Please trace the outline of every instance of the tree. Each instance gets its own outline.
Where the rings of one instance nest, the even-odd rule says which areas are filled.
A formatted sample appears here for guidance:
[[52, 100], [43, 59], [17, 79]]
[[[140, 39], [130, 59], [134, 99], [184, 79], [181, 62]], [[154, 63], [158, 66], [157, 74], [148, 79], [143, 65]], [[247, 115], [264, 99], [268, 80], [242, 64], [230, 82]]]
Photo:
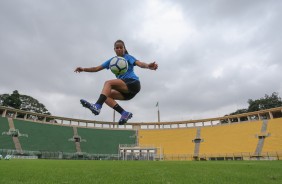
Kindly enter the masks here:
[[17, 109], [33, 112], [51, 115], [51, 113], [47, 110], [45, 106], [37, 100], [30, 96], [18, 94], [20, 93], [16, 90], [12, 92], [14, 93], [10, 95], [8, 94], [4, 94], [0, 95], [0, 105]]
[[238, 109], [238, 110], [230, 114], [230, 115], [234, 115], [238, 114], [247, 113], [248, 111], [248, 109]]
[[[279, 96], [277, 92], [273, 92], [270, 96], [266, 94], [265, 95], [263, 98], [258, 99], [254, 100], [250, 99], [248, 101], [249, 107], [246, 109], [239, 109], [234, 112], [229, 114], [230, 115], [234, 115], [239, 114], [250, 112], [258, 111], [282, 106], [282, 102], [280, 97]], [[240, 120], [243, 121], [248, 120], [246, 119], [248, 118], [244, 117]], [[221, 123], [227, 123], [227, 121], [221, 120]], [[237, 121], [236, 118], [235, 120], [231, 120], [231, 122], [233, 122]], [[229, 116], [228, 115], [224, 115], [227, 116]]]
[[266, 94], [265, 94], [264, 98], [257, 99], [255, 100], [249, 99], [248, 101], [249, 107], [246, 109], [239, 109], [236, 111], [230, 114], [231, 115], [239, 114], [244, 113], [258, 111], [282, 106], [282, 102], [280, 97], [279, 96], [277, 92], [273, 92], [270, 96]]
[[6, 106], [18, 109], [20, 109], [21, 105], [20, 95], [16, 89], [12, 94], [8, 96], [4, 99], [3, 100], [3, 106]]
[[[4, 106], [4, 100], [10, 96], [9, 94], [3, 94], [1, 95], [0, 96], [0, 105]], [[7, 106], [6, 104], [5, 106]]]
[[21, 95], [20, 99], [21, 99], [22, 104], [21, 106], [21, 110], [29, 111], [39, 113], [47, 114], [51, 115], [50, 114], [44, 105], [37, 100], [32, 97], [25, 95]]
[[249, 103], [248, 112], [252, 112], [261, 110], [273, 108], [277, 107], [281, 107], [282, 106], [282, 102], [280, 97], [279, 97], [277, 92], [273, 92], [271, 96], [270, 96], [266, 94], [264, 98], [262, 98], [255, 100], [249, 99], [248, 102]]

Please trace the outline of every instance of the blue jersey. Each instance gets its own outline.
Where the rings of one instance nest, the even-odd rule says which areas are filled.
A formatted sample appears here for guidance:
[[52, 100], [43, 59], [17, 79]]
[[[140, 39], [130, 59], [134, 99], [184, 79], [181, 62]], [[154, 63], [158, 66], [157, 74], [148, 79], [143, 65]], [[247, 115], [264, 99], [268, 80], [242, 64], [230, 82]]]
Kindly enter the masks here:
[[[139, 80], [139, 78], [134, 72], [134, 66], [136, 65], [135, 63], [137, 60], [132, 56], [128, 54], [126, 54], [123, 56], [128, 63], [128, 68], [127, 72], [121, 75], [117, 75], [115, 76], [119, 79], [124, 79], [128, 78], [132, 79]], [[102, 66], [104, 68], [109, 69], [110, 62], [112, 58], [108, 60], [103, 63]]]

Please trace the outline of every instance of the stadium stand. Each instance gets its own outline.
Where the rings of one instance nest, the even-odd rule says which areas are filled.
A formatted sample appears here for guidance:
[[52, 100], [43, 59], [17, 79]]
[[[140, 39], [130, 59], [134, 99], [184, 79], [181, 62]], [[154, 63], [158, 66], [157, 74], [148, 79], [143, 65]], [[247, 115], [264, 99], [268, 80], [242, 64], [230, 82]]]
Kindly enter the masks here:
[[14, 119], [14, 123], [16, 128], [20, 130], [20, 132], [27, 134], [28, 134], [28, 138], [24, 137], [19, 137], [20, 142], [23, 150], [47, 151], [51, 151], [72, 152], [76, 152], [75, 145], [73, 142], [67, 140], [72, 137], [73, 137], [73, 132], [72, 127], [69, 127], [54, 125], [38, 123], [27, 121], [16, 119]]
[[156, 147], [160, 147], [161, 154], [168, 156], [171, 155], [177, 155], [188, 154], [192, 155], [194, 154], [194, 150], [195, 144], [193, 141], [196, 137], [197, 130], [194, 128], [186, 128], [182, 129], [168, 129], [146, 130], [139, 130], [138, 135], [139, 133], [139, 144], [142, 145], [153, 145]]
[[112, 122], [101, 122], [52, 116], [23, 111], [0, 106], [0, 133], [0, 154], [17, 154], [17, 156], [36, 156], [41, 154], [40, 158], [62, 158], [73, 159], [79, 157], [85, 159], [117, 159], [134, 160], [138, 159], [159, 160], [227, 160], [274, 159], [282, 159], [282, 107], [249, 113], [208, 119], [183, 121], [177, 122], [168, 122], [128, 123], [124, 126], [120, 126]]
[[119, 144], [135, 144], [136, 142], [136, 131], [132, 130], [112, 130], [100, 129], [82, 128], [78, 128], [78, 133], [82, 138], [86, 140], [86, 142], [81, 142], [81, 148], [83, 152], [99, 154], [117, 154], [118, 150]]
[[[275, 119], [269, 120], [267, 129], [265, 133], [266, 138], [265, 139], [265, 143], [262, 150], [264, 151], [262, 152], [273, 152], [282, 151], [282, 121], [280, 117], [279, 119]], [[282, 153], [280, 152], [281, 155], [279, 156], [282, 156]]]
[[[65, 126], [47, 124], [28, 121], [24, 120], [14, 119], [14, 125], [16, 129], [23, 133], [28, 135], [28, 137], [19, 137], [19, 141], [22, 145], [22, 149], [26, 150], [47, 151], [57, 151], [74, 153], [77, 152], [84, 152], [98, 154], [117, 154], [118, 150], [119, 144], [136, 144], [136, 130], [109, 130], [103, 129], [81, 128]], [[1, 149], [15, 149], [15, 145], [13, 141], [11, 136], [1, 135], [0, 143], [1, 145]], [[0, 132], [9, 131], [9, 124], [7, 118], [1, 117], [0, 130], [2, 131]], [[79, 138], [78, 140], [71, 138]], [[77, 149], [78, 145], [79, 143], [79, 149]]]
[[5, 117], [0, 117], [0, 148], [3, 149], [15, 149], [15, 147], [12, 137], [6, 134], [10, 131], [8, 119]]
[[224, 125], [211, 127], [201, 127], [201, 134], [203, 141], [200, 146], [200, 154], [215, 154], [226, 153], [249, 152], [253, 153], [255, 151], [258, 140], [256, 136], [260, 131], [262, 123], [261, 121], [257, 121], [253, 122], [248, 122], [236, 123], [228, 125]]

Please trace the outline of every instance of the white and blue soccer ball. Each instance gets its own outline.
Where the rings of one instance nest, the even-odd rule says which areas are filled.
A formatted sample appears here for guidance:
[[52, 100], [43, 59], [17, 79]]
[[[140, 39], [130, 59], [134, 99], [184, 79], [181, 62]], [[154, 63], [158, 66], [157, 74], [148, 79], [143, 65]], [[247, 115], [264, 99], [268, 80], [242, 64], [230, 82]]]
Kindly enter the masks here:
[[109, 67], [113, 74], [114, 73], [116, 75], [121, 75], [127, 72], [128, 68], [128, 64], [126, 60], [125, 59], [125, 58], [117, 56], [116, 56], [111, 59]]

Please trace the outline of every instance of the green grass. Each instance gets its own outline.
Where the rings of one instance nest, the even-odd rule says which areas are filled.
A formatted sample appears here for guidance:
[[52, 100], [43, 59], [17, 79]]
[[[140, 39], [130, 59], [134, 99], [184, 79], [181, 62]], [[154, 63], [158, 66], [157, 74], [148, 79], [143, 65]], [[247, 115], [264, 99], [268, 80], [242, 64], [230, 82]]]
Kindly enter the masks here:
[[74, 184], [101, 183], [106, 184], [113, 183], [117, 184], [132, 183], [156, 184], [160, 183], [165, 184], [170, 184], [193, 183], [200, 184], [204, 183], [213, 184], [226, 183], [230, 184], [234, 183], [243, 184], [252, 183], [259, 184], [264, 183], [268, 184], [277, 183], [282, 183], [282, 161], [204, 161], [200, 162], [192, 161], [95, 161], [61, 160], [18, 160], [14, 159], [9, 161], [4, 160], [0, 160], [0, 184], [41, 184], [54, 183], [63, 184], [76, 183]]

